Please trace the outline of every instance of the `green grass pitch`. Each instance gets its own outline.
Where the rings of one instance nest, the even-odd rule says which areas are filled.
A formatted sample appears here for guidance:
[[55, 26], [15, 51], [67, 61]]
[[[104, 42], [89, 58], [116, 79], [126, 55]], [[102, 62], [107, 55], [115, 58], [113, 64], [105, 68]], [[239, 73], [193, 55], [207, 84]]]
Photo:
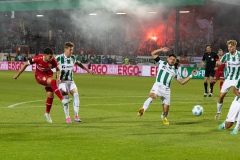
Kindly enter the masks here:
[[[155, 77], [139, 77], [75, 74], [74, 78], [78, 87], [81, 102], [80, 111], [80, 118], [84, 122], [80, 123], [66, 124], [63, 110], [59, 99], [55, 96], [51, 115], [53, 122], [52, 124], [47, 123], [43, 116], [45, 112], [45, 102], [46, 96], [44, 88], [35, 81], [33, 72], [25, 72], [16, 80], [11, 78], [17, 72], [0, 71], [1, 88], [0, 103], [0, 159], [4, 160], [19, 159], [17, 160], [37, 159], [41, 160], [45, 159], [58, 160], [62, 159], [101, 160], [160, 160], [164, 159], [181, 160], [201, 160], [206, 159], [211, 160], [240, 159], [239, 151], [240, 135], [230, 135], [230, 130], [218, 131], [218, 127], [226, 117], [230, 105], [234, 97], [232, 89], [226, 97], [220, 120], [216, 121], [214, 118], [216, 111], [216, 104], [219, 93], [219, 82], [215, 85], [213, 97], [203, 97], [203, 80], [192, 79], [186, 85], [181, 85], [175, 80], [173, 80], [171, 94], [171, 104], [169, 118], [170, 126], [163, 125], [160, 117], [162, 110], [159, 99], [155, 100], [141, 118], [137, 117], [137, 112], [147, 98], [150, 90], [155, 80]], [[192, 107], [198, 104], [204, 107], [204, 113], [200, 116], [194, 116], [191, 111]], [[70, 114], [73, 119], [73, 109], [71, 103]]]

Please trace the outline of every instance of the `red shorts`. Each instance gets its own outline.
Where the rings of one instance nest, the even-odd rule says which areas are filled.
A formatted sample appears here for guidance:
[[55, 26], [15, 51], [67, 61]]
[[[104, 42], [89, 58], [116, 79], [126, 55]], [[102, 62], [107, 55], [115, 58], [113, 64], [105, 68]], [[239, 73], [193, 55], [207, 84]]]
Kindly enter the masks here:
[[219, 80], [219, 79], [224, 80], [224, 72], [222, 71], [216, 71], [214, 77], [214, 79]]
[[47, 79], [50, 78], [52, 78], [52, 76], [50, 76], [42, 74], [43, 75], [38, 74], [34, 76], [36, 77], [35, 78], [38, 83], [45, 86], [49, 86], [47, 83]]

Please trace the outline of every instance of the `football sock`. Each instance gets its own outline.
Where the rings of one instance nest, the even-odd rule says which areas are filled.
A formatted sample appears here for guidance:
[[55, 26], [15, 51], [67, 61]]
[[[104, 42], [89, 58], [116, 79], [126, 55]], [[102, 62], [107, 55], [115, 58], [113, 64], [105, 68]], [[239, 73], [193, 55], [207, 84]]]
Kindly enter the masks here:
[[50, 82], [51, 88], [52, 86], [53, 91], [58, 97], [60, 100], [63, 100], [63, 97], [61, 93], [56, 84], [56, 80], [55, 79], [51, 79], [53, 80]]
[[163, 119], [167, 117], [167, 113], [166, 115], [163, 111], [162, 114], [161, 118]]
[[240, 114], [238, 112], [237, 121], [234, 129], [238, 130], [239, 129], [240, 121]]
[[53, 98], [51, 98], [47, 97], [46, 102], [46, 113], [49, 114], [52, 106]]
[[215, 84], [211, 83], [210, 84], [211, 93], [213, 93], [213, 85]]
[[[64, 104], [66, 105], [63, 105], [64, 112], [67, 119], [69, 116], [69, 108], [68, 104]], [[69, 99], [69, 97], [70, 96], [66, 95], [62, 97], [64, 97], [64, 99]]]
[[206, 83], [204, 83], [205, 93], [208, 93], [207, 88], [208, 84]]
[[223, 82], [220, 81], [220, 91], [222, 88]]
[[217, 103], [217, 113], [221, 113], [221, 109], [223, 104], [221, 103]]
[[74, 93], [73, 96], [74, 101], [73, 99], [73, 105], [75, 116], [78, 116], [80, 102], [78, 93]]
[[146, 111], [153, 99], [150, 97], [144, 102], [143, 106], [144, 110], [145, 111]]

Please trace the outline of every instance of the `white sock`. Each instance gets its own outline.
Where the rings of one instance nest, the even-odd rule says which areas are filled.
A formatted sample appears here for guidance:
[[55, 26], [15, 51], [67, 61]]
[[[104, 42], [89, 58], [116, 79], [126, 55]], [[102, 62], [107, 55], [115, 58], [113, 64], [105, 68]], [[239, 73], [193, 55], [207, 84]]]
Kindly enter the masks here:
[[[66, 105], [63, 105], [64, 112], [67, 119], [69, 116], [69, 108], [68, 104], [64, 104]], [[69, 99], [69, 97], [70, 96], [66, 95], [62, 97], [64, 97], [64, 99]]]
[[150, 96], [144, 103], [143, 105], [144, 111], [146, 111], [150, 104], [153, 100]]
[[239, 129], [240, 121], [240, 114], [238, 113], [237, 121], [234, 129], [238, 130]]
[[217, 113], [221, 113], [221, 109], [223, 104], [221, 103], [217, 103]]
[[80, 103], [79, 97], [78, 93], [74, 93], [73, 96], [73, 104], [74, 112], [75, 116], [78, 116]]

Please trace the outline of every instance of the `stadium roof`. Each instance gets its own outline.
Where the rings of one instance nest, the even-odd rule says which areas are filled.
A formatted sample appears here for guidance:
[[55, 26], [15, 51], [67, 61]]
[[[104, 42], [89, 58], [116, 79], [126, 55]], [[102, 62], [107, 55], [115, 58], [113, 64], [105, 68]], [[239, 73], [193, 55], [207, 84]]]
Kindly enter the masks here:
[[[29, 0], [3, 0], [5, 1], [0, 1], [0, 11], [26, 11], [47, 10], [57, 10], [76, 9], [95, 9], [104, 8], [105, 4], [103, 4], [107, 1], [95, 0]], [[189, 6], [200, 5], [204, 5], [205, 0], [135, 0], [135, 3], [136, 2], [143, 5], [144, 6], [156, 7], [165, 6]], [[127, 2], [129, 0], [118, 0]], [[111, 0], [114, 1], [116, 0]]]

